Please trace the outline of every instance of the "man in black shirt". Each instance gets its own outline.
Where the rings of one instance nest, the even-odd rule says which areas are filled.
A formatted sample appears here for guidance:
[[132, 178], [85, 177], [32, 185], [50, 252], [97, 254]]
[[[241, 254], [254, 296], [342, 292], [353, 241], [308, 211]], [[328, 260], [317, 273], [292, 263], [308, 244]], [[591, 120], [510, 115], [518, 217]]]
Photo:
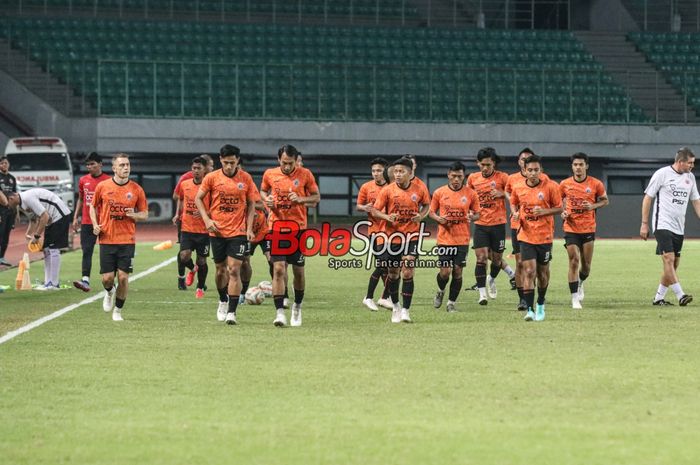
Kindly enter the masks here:
[[[14, 227], [14, 223], [16, 214], [16, 209], [12, 209], [4, 206], [0, 206], [0, 266], [12, 266], [4, 257], [8, 244], [11, 231]], [[6, 195], [12, 192], [17, 192], [17, 183], [15, 177], [9, 173], [10, 164], [8, 158], [0, 155], [0, 190]]]

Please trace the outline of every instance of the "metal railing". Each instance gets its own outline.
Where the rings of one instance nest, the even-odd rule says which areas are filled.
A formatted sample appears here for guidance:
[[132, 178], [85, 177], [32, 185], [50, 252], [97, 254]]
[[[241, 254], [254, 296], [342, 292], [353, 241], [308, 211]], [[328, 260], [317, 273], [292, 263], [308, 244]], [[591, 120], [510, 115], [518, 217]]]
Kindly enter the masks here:
[[209, 21], [293, 23], [328, 24], [435, 26], [538, 29], [569, 29], [571, 22], [571, 0], [425, 0], [420, 2], [408, 0], [171, 0], [145, 0], [138, 6], [124, 0], [6, 0], [8, 15], [69, 15], [73, 16], [142, 19], [182, 19], [198, 21]]
[[120, 61], [104, 60], [96, 63], [93, 100], [100, 116], [270, 119], [292, 119], [354, 121], [499, 122], [648, 123], [662, 121], [665, 114], [656, 91], [655, 112], [642, 113], [622, 87], [614, 83], [605, 72], [552, 68], [537, 70], [495, 68], [319, 65], [307, 66], [301, 71], [297, 65], [248, 65], [237, 63]]
[[[640, 30], [659, 32], [678, 32], [682, 31], [691, 32], [700, 32], [700, 0], [623, 0], [623, 4], [638, 26]], [[616, 11], [612, 14], [622, 14]]]

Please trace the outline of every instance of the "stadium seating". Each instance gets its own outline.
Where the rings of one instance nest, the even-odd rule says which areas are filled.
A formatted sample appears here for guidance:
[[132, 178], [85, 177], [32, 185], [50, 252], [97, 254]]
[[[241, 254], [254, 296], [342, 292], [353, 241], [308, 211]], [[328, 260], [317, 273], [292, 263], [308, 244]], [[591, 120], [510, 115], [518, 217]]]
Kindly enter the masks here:
[[624, 92], [568, 31], [431, 29], [425, 28], [310, 26], [159, 21], [123, 21], [107, 19], [51, 19], [43, 18], [4, 18], [0, 33], [55, 75], [89, 97], [103, 115], [239, 118], [420, 121], [639, 122], [647, 121], [639, 108], [630, 103]]
[[667, 33], [633, 32], [628, 37], [656, 68], [665, 74], [669, 81], [682, 93], [688, 95], [688, 103], [696, 108], [700, 106], [700, 33]]

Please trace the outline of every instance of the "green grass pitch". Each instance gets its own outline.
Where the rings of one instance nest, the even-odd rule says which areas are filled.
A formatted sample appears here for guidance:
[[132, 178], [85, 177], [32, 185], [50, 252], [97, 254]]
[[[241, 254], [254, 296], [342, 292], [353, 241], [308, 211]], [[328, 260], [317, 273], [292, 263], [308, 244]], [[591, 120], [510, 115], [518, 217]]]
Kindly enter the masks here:
[[[570, 309], [566, 273], [566, 254], [560, 242], [555, 243], [546, 322], [525, 323], [504, 275], [498, 278], [499, 296], [486, 307], [476, 305], [477, 292], [462, 291], [456, 315], [433, 309], [435, 270], [417, 270], [412, 325], [391, 325], [389, 311], [370, 312], [360, 305], [369, 273], [364, 270], [329, 270], [325, 256], [307, 260], [307, 284], [303, 328], [274, 328], [271, 298], [261, 305], [239, 308], [239, 326], [231, 327], [215, 321], [216, 291], [209, 291], [203, 301], [194, 300], [194, 291], [176, 291], [175, 264], [132, 283], [121, 325], [102, 311], [99, 299], [0, 345], [0, 462], [4, 464], [466, 464], [700, 464], [700, 317], [698, 300], [687, 307], [651, 307], [661, 268], [654, 241], [598, 241], [583, 311]], [[50, 293], [6, 291], [0, 295], [0, 335], [88, 296], [73, 289]], [[700, 293], [700, 241], [686, 241], [679, 275], [687, 293]], [[146, 244], [137, 247], [136, 273], [173, 256], [173, 251], [155, 252]], [[80, 253], [65, 254], [61, 276], [66, 281], [78, 277]], [[269, 277], [261, 254], [254, 256], [254, 284]], [[470, 252], [464, 286], [473, 284], [474, 254]], [[13, 284], [16, 271], [0, 272], [0, 284]], [[31, 270], [33, 278], [43, 276], [39, 262]]]

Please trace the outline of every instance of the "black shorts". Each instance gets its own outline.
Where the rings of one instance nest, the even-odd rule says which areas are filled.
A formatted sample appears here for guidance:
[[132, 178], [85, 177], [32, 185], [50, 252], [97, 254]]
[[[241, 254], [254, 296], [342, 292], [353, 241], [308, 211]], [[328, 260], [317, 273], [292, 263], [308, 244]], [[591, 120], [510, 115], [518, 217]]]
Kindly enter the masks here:
[[66, 215], [56, 222], [47, 226], [44, 233], [44, 241], [43, 246], [44, 248], [63, 249], [68, 247], [68, 234], [72, 219], [70, 215]]
[[564, 232], [565, 247], [572, 245], [576, 245], [580, 250], [585, 243], [595, 241], [595, 233], [578, 233]]
[[97, 236], [94, 234], [92, 224], [82, 224], [80, 232], [81, 248], [83, 253], [90, 252], [93, 250], [97, 240]]
[[511, 235], [512, 253], [515, 254], [520, 254], [520, 243], [517, 237], [517, 234], [518, 230], [516, 229], [511, 229]]
[[654, 235], [657, 242], [656, 254], [661, 255], [666, 253], [673, 252], [675, 257], [680, 257], [684, 239], [684, 235], [679, 235], [668, 230], [659, 229], [661, 230], [655, 230]]
[[210, 237], [212, 255], [215, 263], [220, 263], [226, 261], [227, 257], [230, 257], [242, 261], [245, 257], [247, 249], [247, 237], [242, 235], [229, 238]]
[[[265, 241], [268, 242], [269, 248], [271, 254], [270, 259], [273, 262], [285, 262], [294, 266], [303, 267], [305, 264], [305, 256], [302, 252], [300, 246], [292, 253], [285, 255], [276, 255], [272, 249], [272, 241]], [[279, 246], [283, 248], [287, 248], [291, 245], [289, 241], [281, 240], [280, 239]], [[301, 235], [305, 231], [301, 230], [296, 234], [297, 242]]]
[[492, 252], [501, 253], [505, 250], [505, 224], [488, 226], [476, 224], [474, 229], [473, 242], [473, 248], [478, 249], [488, 247]]
[[414, 240], [406, 244], [402, 242], [395, 244], [381, 244], [378, 249], [375, 249], [375, 257], [376, 255], [375, 266], [378, 268], [399, 268], [403, 265], [402, 258], [406, 256], [410, 256], [416, 258], [419, 254], [419, 240]]
[[257, 242], [248, 242], [248, 250], [246, 255], [254, 255], [256, 249], [259, 245], [264, 254], [269, 253], [271, 245], [269, 240], [264, 240]]
[[210, 245], [210, 238], [208, 234], [186, 232], [182, 231], [180, 234], [180, 251], [187, 250], [196, 251], [198, 257], [206, 257], [209, 255]]
[[455, 249], [454, 253], [450, 253], [440, 254], [439, 257], [440, 267], [452, 267], [457, 266], [462, 267], [466, 266], [466, 262], [468, 251], [468, 245], [458, 246], [454, 245], [450, 246], [446, 246], [438, 245], [437, 248], [444, 248]]
[[135, 244], [100, 244], [100, 274], [111, 273], [120, 270], [129, 273], [133, 273], [133, 262], [135, 254]]
[[521, 262], [523, 261], [535, 259], [537, 264], [544, 265], [549, 263], [552, 258], [552, 243], [544, 244], [532, 244], [520, 241]]

